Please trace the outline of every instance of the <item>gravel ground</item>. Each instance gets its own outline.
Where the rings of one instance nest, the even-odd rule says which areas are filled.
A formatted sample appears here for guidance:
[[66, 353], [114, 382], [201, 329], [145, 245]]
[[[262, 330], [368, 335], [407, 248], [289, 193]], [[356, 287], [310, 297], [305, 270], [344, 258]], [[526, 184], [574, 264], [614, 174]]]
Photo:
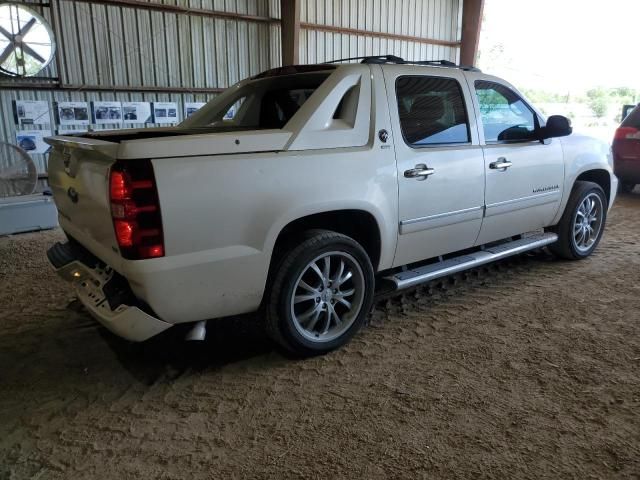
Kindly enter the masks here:
[[223, 319], [212, 324], [207, 342], [187, 345], [169, 333], [144, 344], [130, 344], [109, 334], [80, 309], [69, 286], [58, 280], [47, 265], [44, 252], [49, 245], [63, 237], [60, 230], [0, 238], [0, 479], [191, 478], [578, 478], [640, 478], [640, 194], [621, 196], [611, 213], [604, 240], [591, 258], [581, 262], [561, 262], [539, 252], [378, 302], [369, 325], [348, 347], [324, 357], [301, 361], [283, 357], [263, 338], [255, 318]]

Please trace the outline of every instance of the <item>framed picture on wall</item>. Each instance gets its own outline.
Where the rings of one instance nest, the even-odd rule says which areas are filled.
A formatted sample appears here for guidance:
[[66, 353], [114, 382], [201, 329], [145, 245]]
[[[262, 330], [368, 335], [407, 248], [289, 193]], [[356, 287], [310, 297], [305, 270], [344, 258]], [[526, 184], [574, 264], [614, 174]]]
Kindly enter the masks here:
[[93, 108], [94, 124], [118, 124], [122, 123], [122, 109], [121, 102], [93, 101]]
[[15, 100], [15, 110], [16, 124], [21, 125], [46, 125], [50, 124], [50, 109], [48, 101], [23, 100]]
[[35, 154], [43, 154], [48, 152], [50, 146], [44, 142], [44, 138], [51, 136], [51, 130], [18, 130], [16, 133], [16, 144], [30, 155]]
[[123, 123], [128, 124], [151, 123], [152, 119], [151, 110], [151, 104], [148, 102], [122, 102]]
[[179, 119], [177, 114], [178, 110], [177, 103], [173, 102], [153, 102], [154, 123], [161, 124], [173, 124], [178, 123]]
[[190, 117], [190, 116], [201, 108], [207, 103], [204, 102], [185, 102], [184, 109], [184, 117], [185, 119]]
[[89, 125], [91, 121], [90, 117], [89, 104], [86, 102], [58, 102], [56, 105], [59, 125]]

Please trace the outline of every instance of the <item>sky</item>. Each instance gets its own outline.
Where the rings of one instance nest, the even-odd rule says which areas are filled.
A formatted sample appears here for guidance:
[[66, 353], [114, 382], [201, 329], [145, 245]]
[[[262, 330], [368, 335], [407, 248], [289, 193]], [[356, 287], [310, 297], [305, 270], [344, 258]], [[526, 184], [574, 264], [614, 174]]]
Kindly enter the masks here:
[[484, 72], [502, 77], [519, 88], [532, 88], [564, 93], [580, 93], [597, 86], [610, 87], [626, 86], [640, 90], [640, 56], [638, 24], [640, 17], [640, 0], [485, 0], [484, 15], [479, 48], [480, 54], [477, 64]]

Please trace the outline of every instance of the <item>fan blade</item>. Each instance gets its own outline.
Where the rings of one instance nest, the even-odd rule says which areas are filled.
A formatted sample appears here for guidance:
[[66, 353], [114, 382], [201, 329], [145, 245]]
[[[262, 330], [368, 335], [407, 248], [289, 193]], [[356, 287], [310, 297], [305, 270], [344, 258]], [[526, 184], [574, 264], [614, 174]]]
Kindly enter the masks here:
[[11, 55], [15, 49], [15, 47], [12, 43], [5, 48], [5, 49], [0, 56], [0, 65], [4, 64], [5, 62]]
[[13, 40], [13, 35], [6, 30], [2, 27], [0, 25], [0, 33], [6, 37], [7, 39], [8, 40], [12, 42]]
[[31, 179], [21, 178], [23, 179], [12, 180], [8, 180], [0, 179], [0, 197], [7, 196], [24, 195], [28, 195], [32, 194], [35, 190], [37, 183]]
[[34, 25], [37, 21], [35, 17], [32, 17], [22, 28], [17, 34], [23, 37], [24, 37]]
[[23, 51], [23, 53], [25, 53], [29, 55], [43, 64], [46, 63], [46, 60], [26, 44], [23, 43], [20, 45]]
[[29, 175], [28, 166], [24, 164], [20, 165], [13, 165], [0, 169], [0, 179], [6, 180], [24, 177]]
[[3, 142], [0, 142], [0, 197], [19, 195], [28, 195], [34, 192], [37, 186], [37, 170], [33, 161], [28, 154], [15, 145]]

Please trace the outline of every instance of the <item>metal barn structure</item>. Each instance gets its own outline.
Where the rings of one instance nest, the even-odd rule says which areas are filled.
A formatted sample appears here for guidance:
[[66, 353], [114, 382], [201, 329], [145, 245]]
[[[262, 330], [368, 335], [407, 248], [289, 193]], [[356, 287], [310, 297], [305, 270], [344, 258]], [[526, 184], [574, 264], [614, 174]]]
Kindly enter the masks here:
[[[483, 0], [26, 0], [20, 3], [39, 13], [50, 25], [56, 47], [55, 57], [46, 68], [33, 77], [11, 77], [0, 74], [0, 140], [15, 144], [17, 130], [15, 100], [44, 100], [51, 105], [49, 124], [28, 126], [57, 134], [61, 129], [54, 114], [53, 102], [132, 101], [155, 102], [176, 102], [178, 106], [178, 121], [184, 119], [183, 105], [187, 102], [205, 102], [221, 90], [246, 77], [283, 64], [322, 62], [337, 58], [381, 54], [392, 54], [411, 59], [441, 59], [472, 64], [476, 51]], [[46, 176], [47, 162], [46, 154], [32, 154], [40, 176]], [[102, 124], [91, 129], [123, 128], [117, 124]], [[154, 124], [126, 124], [134, 129]]]

